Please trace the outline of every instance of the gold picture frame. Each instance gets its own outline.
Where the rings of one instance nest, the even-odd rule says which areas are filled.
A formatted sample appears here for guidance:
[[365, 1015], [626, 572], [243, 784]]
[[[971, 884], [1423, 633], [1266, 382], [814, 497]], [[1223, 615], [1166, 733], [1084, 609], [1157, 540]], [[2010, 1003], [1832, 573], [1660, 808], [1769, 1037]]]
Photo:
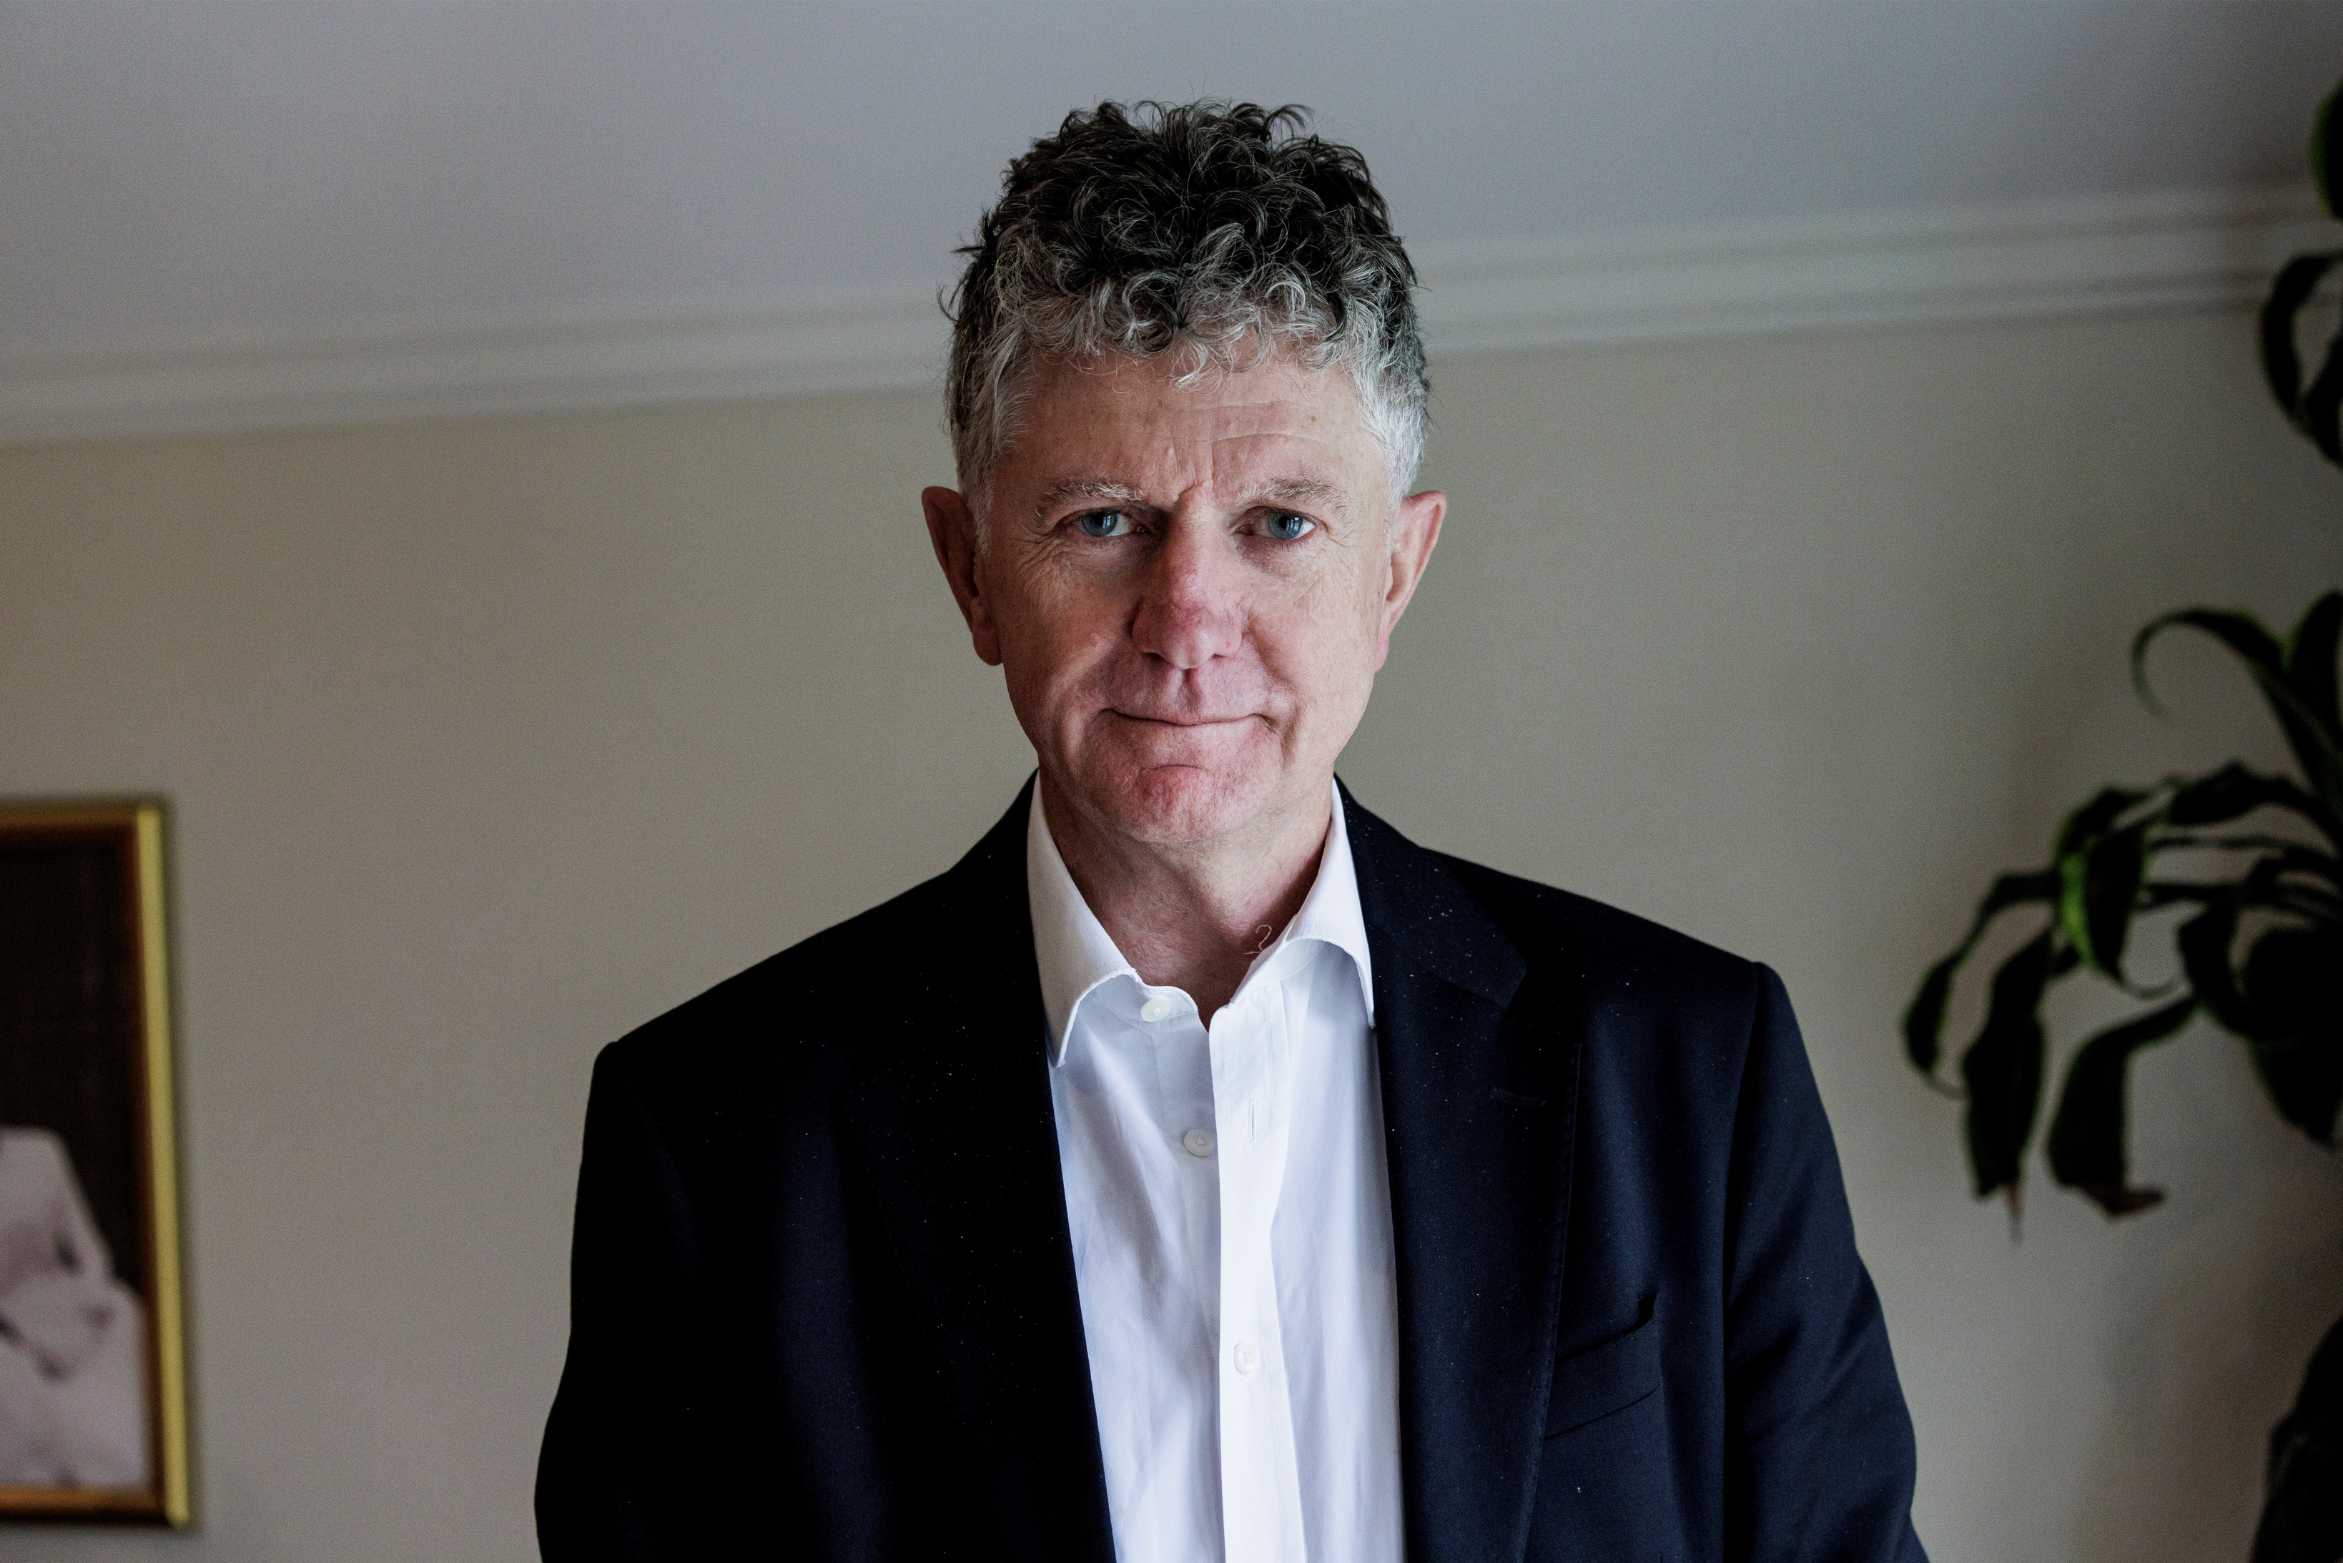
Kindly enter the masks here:
[[0, 801], [0, 1520], [108, 1520], [187, 1526], [191, 1510], [171, 988], [165, 889], [165, 805], [156, 798]]

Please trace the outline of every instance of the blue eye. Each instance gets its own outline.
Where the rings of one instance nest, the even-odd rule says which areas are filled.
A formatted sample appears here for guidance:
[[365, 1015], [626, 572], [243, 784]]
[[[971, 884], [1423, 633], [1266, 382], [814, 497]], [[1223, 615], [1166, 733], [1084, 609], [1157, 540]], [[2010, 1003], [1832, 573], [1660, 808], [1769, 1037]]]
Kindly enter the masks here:
[[[1069, 521], [1080, 537], [1095, 541], [1114, 541], [1131, 534], [1110, 530], [1117, 520], [1128, 521], [1130, 512], [1117, 509], [1107, 509], [1078, 514]], [[1319, 525], [1313, 518], [1293, 512], [1268, 511], [1271, 539], [1283, 542], [1296, 542], [1310, 535]], [[1296, 522], [1298, 527], [1288, 528]]]
[[1126, 513], [1119, 510], [1103, 510], [1083, 514], [1075, 518], [1075, 524], [1081, 535], [1096, 540], [1110, 540], [1107, 535], [1089, 530], [1089, 523], [1101, 520], [1112, 520], [1119, 517], [1125, 517]]

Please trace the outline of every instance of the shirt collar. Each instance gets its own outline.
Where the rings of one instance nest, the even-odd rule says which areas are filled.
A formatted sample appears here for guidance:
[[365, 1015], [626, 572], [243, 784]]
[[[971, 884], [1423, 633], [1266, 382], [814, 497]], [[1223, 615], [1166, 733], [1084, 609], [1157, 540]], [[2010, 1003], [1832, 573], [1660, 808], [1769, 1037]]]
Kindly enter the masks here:
[[[1029, 903], [1039, 976], [1049, 1028], [1052, 1066], [1063, 1063], [1077, 1008], [1093, 990], [1122, 974], [1140, 980], [1075, 885], [1048, 828], [1037, 778], [1028, 813], [1026, 865]], [[1374, 1017], [1371, 966], [1340, 790], [1330, 779], [1331, 817], [1316, 876], [1298, 912], [1276, 939], [1262, 950], [1247, 973], [1247, 980], [1287, 944], [1315, 938], [1350, 955], [1370, 1027]]]

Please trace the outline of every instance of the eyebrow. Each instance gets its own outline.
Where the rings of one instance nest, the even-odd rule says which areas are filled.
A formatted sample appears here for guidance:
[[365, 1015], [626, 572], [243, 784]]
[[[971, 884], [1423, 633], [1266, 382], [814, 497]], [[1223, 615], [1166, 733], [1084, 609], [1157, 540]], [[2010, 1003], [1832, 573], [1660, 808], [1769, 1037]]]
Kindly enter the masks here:
[[[1058, 479], [1045, 489], [1034, 508], [1034, 520], [1039, 523], [1057, 506], [1072, 499], [1088, 499], [1130, 505], [1143, 504], [1143, 495], [1136, 486], [1120, 480], [1094, 476], [1077, 476]], [[1337, 485], [1315, 476], [1290, 476], [1272, 480], [1258, 487], [1247, 498], [1248, 505], [1264, 501], [1311, 506], [1339, 515], [1348, 514], [1342, 491]]]
[[1034, 509], [1033, 518], [1037, 524], [1046, 519], [1050, 511], [1066, 501], [1077, 499], [1102, 500], [1125, 504], [1138, 504], [1142, 496], [1134, 486], [1108, 478], [1079, 476], [1059, 479], [1045, 488]]

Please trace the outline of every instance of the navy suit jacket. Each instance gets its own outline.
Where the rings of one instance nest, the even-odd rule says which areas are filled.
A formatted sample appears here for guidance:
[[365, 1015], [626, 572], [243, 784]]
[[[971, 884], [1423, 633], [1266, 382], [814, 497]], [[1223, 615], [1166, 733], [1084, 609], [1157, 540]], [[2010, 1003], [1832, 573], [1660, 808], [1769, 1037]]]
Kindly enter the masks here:
[[[570, 1337], [536, 1472], [536, 1520], [547, 1562], [712, 1558], [1113, 1560], [1114, 1551], [1060, 1171], [1023, 861], [1031, 775], [1009, 810], [954, 867], [745, 971], [601, 1049], [589, 1085], [573, 1240]], [[1371, 958], [1396, 1257], [1403, 1506], [1410, 1563], [1720, 1559], [1924, 1563], [1910, 1522], [1915, 1446], [1875, 1291], [1857, 1253], [1833, 1144], [1784, 986], [1772, 969], [1595, 901], [1419, 846], [1360, 805], [1340, 779]]]

